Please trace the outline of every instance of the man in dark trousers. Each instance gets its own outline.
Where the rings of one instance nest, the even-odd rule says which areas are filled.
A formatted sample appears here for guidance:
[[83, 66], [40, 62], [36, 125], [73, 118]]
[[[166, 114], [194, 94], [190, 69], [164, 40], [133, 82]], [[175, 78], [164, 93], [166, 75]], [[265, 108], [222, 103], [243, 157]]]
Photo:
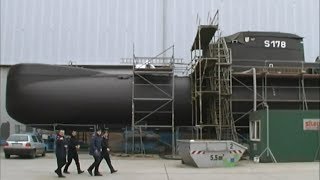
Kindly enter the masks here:
[[70, 174], [70, 172], [68, 172], [68, 168], [70, 165], [72, 161], [73, 158], [77, 167], [78, 174], [80, 174], [84, 172], [85, 171], [82, 171], [80, 167], [79, 158], [78, 154], [77, 149], [81, 148], [80, 147], [79, 143], [76, 137], [77, 133], [77, 132], [73, 130], [71, 134], [71, 137], [68, 142], [68, 160], [63, 172], [67, 174]]
[[57, 136], [56, 135], [56, 140], [55, 144], [56, 144], [55, 152], [57, 160], [57, 164], [58, 168], [55, 171], [59, 178], [61, 178], [66, 177], [62, 175], [62, 170], [61, 172], [62, 167], [66, 164], [66, 148], [67, 146], [65, 140], [64, 134], [64, 130], [59, 130]]
[[111, 163], [110, 156], [109, 152], [110, 152], [109, 144], [108, 140], [109, 142], [109, 135], [108, 131], [105, 131], [103, 135], [102, 146], [102, 159], [103, 157], [106, 161], [111, 172], [112, 173], [118, 172], [116, 171], [118, 170], [115, 170]]
[[101, 158], [102, 144], [102, 140], [101, 133], [103, 132], [99, 128], [91, 140], [90, 145], [89, 154], [93, 156], [94, 157], [94, 161], [91, 166], [87, 169], [88, 173], [92, 176], [92, 171], [94, 168], [94, 175], [97, 176], [102, 176], [102, 175], [99, 171], [99, 165], [102, 159]]

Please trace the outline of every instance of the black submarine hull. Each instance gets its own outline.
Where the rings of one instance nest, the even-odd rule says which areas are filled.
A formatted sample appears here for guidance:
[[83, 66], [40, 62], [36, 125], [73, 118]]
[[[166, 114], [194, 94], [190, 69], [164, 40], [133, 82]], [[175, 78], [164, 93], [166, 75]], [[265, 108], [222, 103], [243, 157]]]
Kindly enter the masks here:
[[[37, 64], [19, 64], [11, 67], [7, 78], [7, 85], [6, 106], [8, 114], [14, 119], [25, 124], [52, 124], [56, 123], [67, 124], [102, 124], [124, 126], [131, 125], [132, 113], [132, 74], [114, 74], [106, 72], [101, 72], [78, 67]], [[191, 125], [191, 100], [190, 83], [188, 77], [175, 77], [175, 125]], [[148, 118], [148, 124], [162, 125], [165, 122], [161, 114]], [[159, 104], [154, 104], [155, 108]]]
[[[7, 83], [6, 106], [8, 114], [14, 119], [25, 124], [106, 124], [109, 126], [123, 127], [131, 125], [132, 111], [132, 70], [129, 66], [123, 69], [108, 68], [103, 72], [76, 67], [66, 66], [60, 66], [37, 64], [19, 64], [11, 67], [7, 79]], [[300, 74], [278, 74], [267, 75], [269, 85], [266, 89], [267, 101], [270, 109], [303, 109], [303, 101], [300, 97], [301, 92], [299, 85], [302, 75]], [[189, 77], [175, 77], [175, 86], [174, 117], [176, 126], [185, 126], [192, 125], [191, 90]], [[237, 81], [233, 81], [232, 107], [233, 111], [233, 118], [237, 119], [243, 116], [253, 109], [253, 92], [249, 89], [245, 87]], [[303, 74], [304, 80], [306, 101], [309, 109], [319, 109], [319, 100], [320, 74]], [[171, 124], [169, 114], [157, 114], [149, 117], [147, 121], [148, 125], [166, 125]], [[252, 74], [235, 73], [233, 76], [245, 84], [252, 85]], [[146, 110], [154, 109], [160, 106], [159, 102], [141, 102], [138, 105]], [[262, 83], [265, 78], [263, 74], [257, 74], [257, 92], [262, 93]], [[244, 118], [244, 120], [238, 121], [236, 125], [244, 126], [248, 126], [248, 118]], [[142, 89], [140, 93], [150, 95], [149, 89]], [[262, 102], [262, 98], [258, 97], [258, 104]], [[164, 107], [163, 111], [167, 111], [169, 107]], [[311, 67], [318, 65], [314, 62]], [[152, 80], [158, 81], [156, 77]]]

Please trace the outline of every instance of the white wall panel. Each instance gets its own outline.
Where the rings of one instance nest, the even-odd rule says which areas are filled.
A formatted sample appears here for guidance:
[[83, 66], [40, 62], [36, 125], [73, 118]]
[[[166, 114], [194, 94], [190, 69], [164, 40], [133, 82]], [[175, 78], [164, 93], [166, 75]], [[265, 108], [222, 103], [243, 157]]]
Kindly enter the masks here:
[[207, 23], [208, 11], [213, 16], [216, 10], [220, 10], [220, 27], [223, 35], [229, 35], [241, 31], [276, 31], [294, 33], [305, 38], [305, 57], [307, 61], [313, 61], [319, 54], [319, 0], [240, 0], [236, 1], [232, 0], [1, 0], [1, 64], [14, 64], [24, 62], [35, 63], [66, 64], [70, 60], [75, 61], [79, 64], [119, 64], [121, 57], [132, 57], [132, 45], [135, 44], [135, 51], [137, 56], [154, 56], [170, 45], [175, 44], [175, 56], [189, 61], [190, 49], [196, 30], [196, 20], [198, 14], [202, 23]]

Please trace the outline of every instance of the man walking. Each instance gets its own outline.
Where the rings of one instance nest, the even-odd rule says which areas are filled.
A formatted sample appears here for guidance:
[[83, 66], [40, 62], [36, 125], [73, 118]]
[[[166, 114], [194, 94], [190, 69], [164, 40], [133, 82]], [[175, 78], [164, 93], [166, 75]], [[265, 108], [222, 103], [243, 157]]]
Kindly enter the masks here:
[[116, 170], [115, 170], [111, 163], [110, 156], [109, 152], [110, 152], [109, 144], [108, 140], [109, 142], [109, 135], [108, 131], [105, 131], [104, 135], [103, 133], [102, 148], [102, 158], [104, 158], [105, 159], [107, 163], [111, 173], [114, 173], [118, 171]]
[[77, 133], [77, 132], [73, 130], [71, 136], [71, 137], [68, 143], [68, 160], [63, 172], [66, 174], [70, 174], [70, 172], [68, 172], [68, 168], [70, 165], [72, 161], [73, 158], [75, 162], [75, 163], [77, 167], [78, 174], [80, 174], [84, 172], [84, 171], [81, 170], [80, 166], [78, 153], [77, 151], [80, 147], [79, 143], [76, 137]]
[[64, 134], [64, 130], [59, 130], [59, 131], [56, 137], [56, 145], [55, 152], [57, 160], [57, 166], [58, 166], [55, 172], [58, 176], [59, 178], [63, 178], [66, 176], [62, 175], [62, 170], [61, 172], [62, 167], [66, 164], [66, 146]]
[[102, 140], [101, 133], [102, 133], [101, 129], [98, 129], [96, 133], [91, 140], [90, 145], [90, 147], [89, 154], [93, 156], [94, 160], [94, 161], [90, 167], [87, 170], [90, 175], [93, 176], [92, 171], [94, 168], [94, 176], [102, 176], [102, 175], [99, 171], [99, 166], [102, 159], [101, 158], [102, 144]]

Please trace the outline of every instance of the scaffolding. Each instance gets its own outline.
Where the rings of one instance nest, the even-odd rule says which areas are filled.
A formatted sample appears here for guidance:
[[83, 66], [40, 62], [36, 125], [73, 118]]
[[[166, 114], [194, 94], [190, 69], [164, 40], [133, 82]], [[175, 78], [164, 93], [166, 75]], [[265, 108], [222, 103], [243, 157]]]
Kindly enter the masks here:
[[[136, 57], [134, 54], [132, 59], [125, 59], [123, 63], [132, 63], [133, 67], [132, 88], [132, 119], [131, 123], [132, 153], [135, 153], [135, 142], [138, 138], [140, 142], [140, 153], [145, 155], [145, 151], [142, 137], [146, 128], [170, 128], [172, 133], [172, 157], [175, 153], [175, 135], [174, 106], [174, 99], [175, 83], [174, 79], [175, 73], [175, 63], [182, 63], [182, 59], [174, 59], [174, 47], [173, 45], [154, 57]], [[171, 56], [165, 58], [165, 54], [171, 50], [172, 52]]]
[[[244, 126], [238, 125], [241, 121], [248, 120], [250, 113], [257, 110], [257, 106], [264, 105], [263, 107], [269, 106], [272, 108], [273, 104], [282, 102], [291, 103], [295, 103], [299, 105], [298, 109], [305, 110], [309, 110], [309, 104], [320, 102], [311, 94], [313, 88], [319, 88], [319, 83], [313, 84], [314, 87], [310, 87], [310, 81], [311, 80], [316, 82], [315, 79], [320, 77], [318, 73], [308, 74], [307, 72], [308, 68], [306, 66], [304, 61], [272, 60], [264, 60], [266, 61], [261, 61], [264, 65], [252, 67], [246, 66], [234, 66], [233, 79], [234, 83], [233, 87], [237, 90], [244, 89], [253, 93], [252, 99], [233, 99], [233, 103], [242, 102], [253, 102], [253, 108], [244, 112], [233, 112], [234, 116], [239, 116], [234, 120], [236, 128], [242, 128], [249, 129], [249, 126]], [[292, 85], [282, 85], [274, 83], [275, 79], [289, 79]], [[279, 92], [283, 94], [285, 89], [296, 93], [280, 98], [276, 99]], [[251, 141], [239, 134], [237, 135], [246, 141]], [[287, 67], [279, 64], [288, 63]], [[305, 83], [306, 80], [310, 80], [307, 86]], [[309, 96], [307, 98], [307, 91]]]
[[[197, 139], [205, 139], [232, 140], [237, 141], [237, 137], [232, 114], [232, 104], [231, 100], [232, 90], [232, 79], [231, 70], [232, 60], [231, 51], [227, 46], [224, 38], [214, 36], [218, 30], [218, 25], [210, 24], [212, 25], [199, 25], [198, 28], [195, 40], [191, 49], [191, 63], [190, 67], [191, 71], [190, 76], [191, 76], [192, 92], [192, 106], [193, 124], [197, 129]], [[206, 137], [203, 136], [203, 131], [206, 130]], [[214, 44], [210, 43], [213, 38]]]

